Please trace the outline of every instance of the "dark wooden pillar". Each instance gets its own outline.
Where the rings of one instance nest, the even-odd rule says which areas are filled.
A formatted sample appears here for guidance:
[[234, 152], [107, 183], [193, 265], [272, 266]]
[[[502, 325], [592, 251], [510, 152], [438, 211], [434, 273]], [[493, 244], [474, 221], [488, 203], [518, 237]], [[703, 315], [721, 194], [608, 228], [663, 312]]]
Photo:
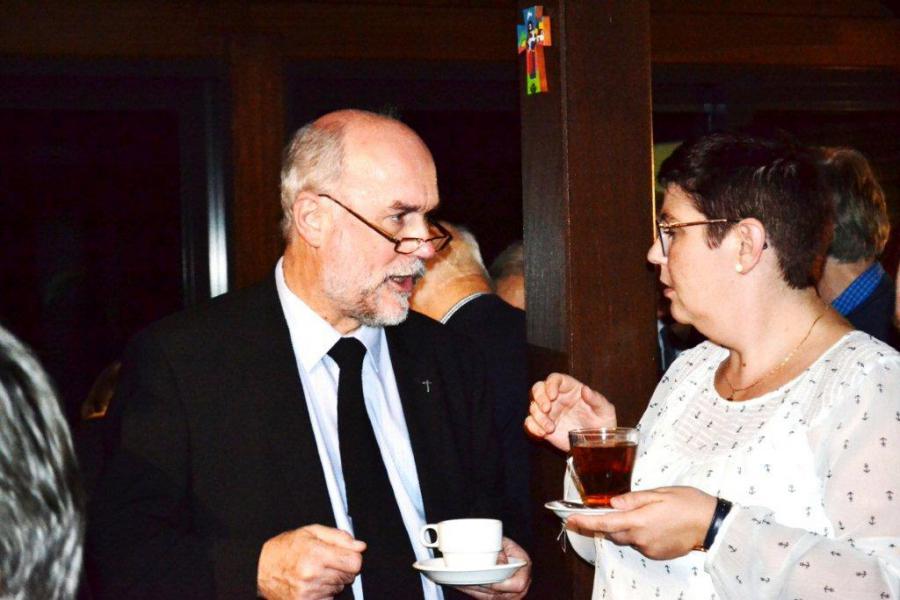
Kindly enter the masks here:
[[231, 82], [234, 197], [232, 206], [233, 236], [232, 273], [235, 281], [230, 287], [239, 288], [261, 280], [270, 274], [283, 246], [278, 226], [281, 213], [279, 198], [279, 176], [282, 146], [285, 139], [284, 124], [283, 63], [277, 39], [249, 34], [233, 38], [229, 44]]
[[[620, 424], [633, 425], [643, 412], [657, 380], [656, 307], [653, 271], [644, 260], [652, 238], [652, 166], [649, 1], [560, 0], [544, 3], [544, 14], [552, 18], [552, 46], [545, 50], [549, 92], [528, 96], [521, 84], [523, 179], [528, 328], [533, 376], [540, 377], [552, 370], [563, 369], [602, 391], [617, 407]], [[534, 598], [590, 598], [592, 569], [569, 552], [563, 559], [555, 539], [560, 523], [540, 505], [562, 494], [563, 457], [544, 449], [537, 451], [533, 491], [538, 522]], [[533, 2], [519, 2], [522, 9]]]

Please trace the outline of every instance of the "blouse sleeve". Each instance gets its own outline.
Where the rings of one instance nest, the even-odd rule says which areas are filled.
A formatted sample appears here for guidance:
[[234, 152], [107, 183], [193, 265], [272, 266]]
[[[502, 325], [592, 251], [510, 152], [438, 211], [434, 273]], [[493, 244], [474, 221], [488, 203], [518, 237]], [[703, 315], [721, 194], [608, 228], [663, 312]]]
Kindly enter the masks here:
[[861, 367], [835, 390], [835, 404], [823, 411], [821, 419], [812, 423], [809, 437], [824, 473], [824, 507], [834, 529], [834, 538], [778, 524], [772, 510], [762, 507], [734, 505], [707, 557], [706, 568], [722, 598], [796, 599], [829, 598], [878, 599], [900, 599], [900, 361], [895, 353]]

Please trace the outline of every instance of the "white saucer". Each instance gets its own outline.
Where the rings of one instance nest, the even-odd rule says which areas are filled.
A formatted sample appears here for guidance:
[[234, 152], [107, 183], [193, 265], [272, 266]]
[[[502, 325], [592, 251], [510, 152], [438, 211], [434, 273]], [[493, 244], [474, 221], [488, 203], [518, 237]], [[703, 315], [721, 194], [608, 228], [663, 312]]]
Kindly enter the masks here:
[[448, 585], [477, 585], [497, 583], [508, 578], [517, 570], [526, 564], [525, 560], [512, 558], [506, 563], [470, 570], [454, 569], [446, 566], [442, 558], [433, 558], [422, 561], [418, 561], [413, 564], [414, 568], [420, 571], [437, 584]]
[[593, 508], [589, 507], [579, 508], [574, 507], [564, 504], [560, 499], [545, 503], [545, 508], [552, 510], [559, 518], [564, 519], [568, 518], [572, 514], [593, 516], [605, 514], [612, 512], [618, 512], [618, 509], [610, 508]]

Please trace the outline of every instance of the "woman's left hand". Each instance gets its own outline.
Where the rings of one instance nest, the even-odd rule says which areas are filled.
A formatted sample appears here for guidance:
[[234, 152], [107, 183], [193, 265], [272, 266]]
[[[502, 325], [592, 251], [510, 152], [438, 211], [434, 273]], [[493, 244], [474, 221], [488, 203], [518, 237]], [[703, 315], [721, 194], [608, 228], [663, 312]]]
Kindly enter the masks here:
[[632, 546], [649, 558], [659, 560], [671, 559], [682, 556], [702, 545], [713, 516], [716, 505], [716, 498], [693, 487], [664, 487], [651, 490], [632, 492], [612, 498], [612, 506], [622, 512], [612, 512], [597, 516], [571, 515], [566, 526], [581, 532], [599, 533], [617, 544]]

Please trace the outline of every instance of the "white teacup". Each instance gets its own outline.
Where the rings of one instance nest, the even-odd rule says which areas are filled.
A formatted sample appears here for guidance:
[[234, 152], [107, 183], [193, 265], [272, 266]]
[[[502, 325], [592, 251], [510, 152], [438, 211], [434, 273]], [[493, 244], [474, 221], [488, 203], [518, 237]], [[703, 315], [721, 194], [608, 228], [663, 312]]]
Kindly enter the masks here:
[[[445, 565], [450, 568], [459, 569], [475, 569], [489, 567], [497, 564], [498, 556], [502, 546], [502, 521], [494, 519], [472, 518], [468, 519], [456, 519], [443, 521], [437, 524], [427, 524], [420, 531], [421, 542], [427, 547], [436, 548], [442, 553]], [[431, 541], [429, 532], [433, 532], [434, 541]]]

